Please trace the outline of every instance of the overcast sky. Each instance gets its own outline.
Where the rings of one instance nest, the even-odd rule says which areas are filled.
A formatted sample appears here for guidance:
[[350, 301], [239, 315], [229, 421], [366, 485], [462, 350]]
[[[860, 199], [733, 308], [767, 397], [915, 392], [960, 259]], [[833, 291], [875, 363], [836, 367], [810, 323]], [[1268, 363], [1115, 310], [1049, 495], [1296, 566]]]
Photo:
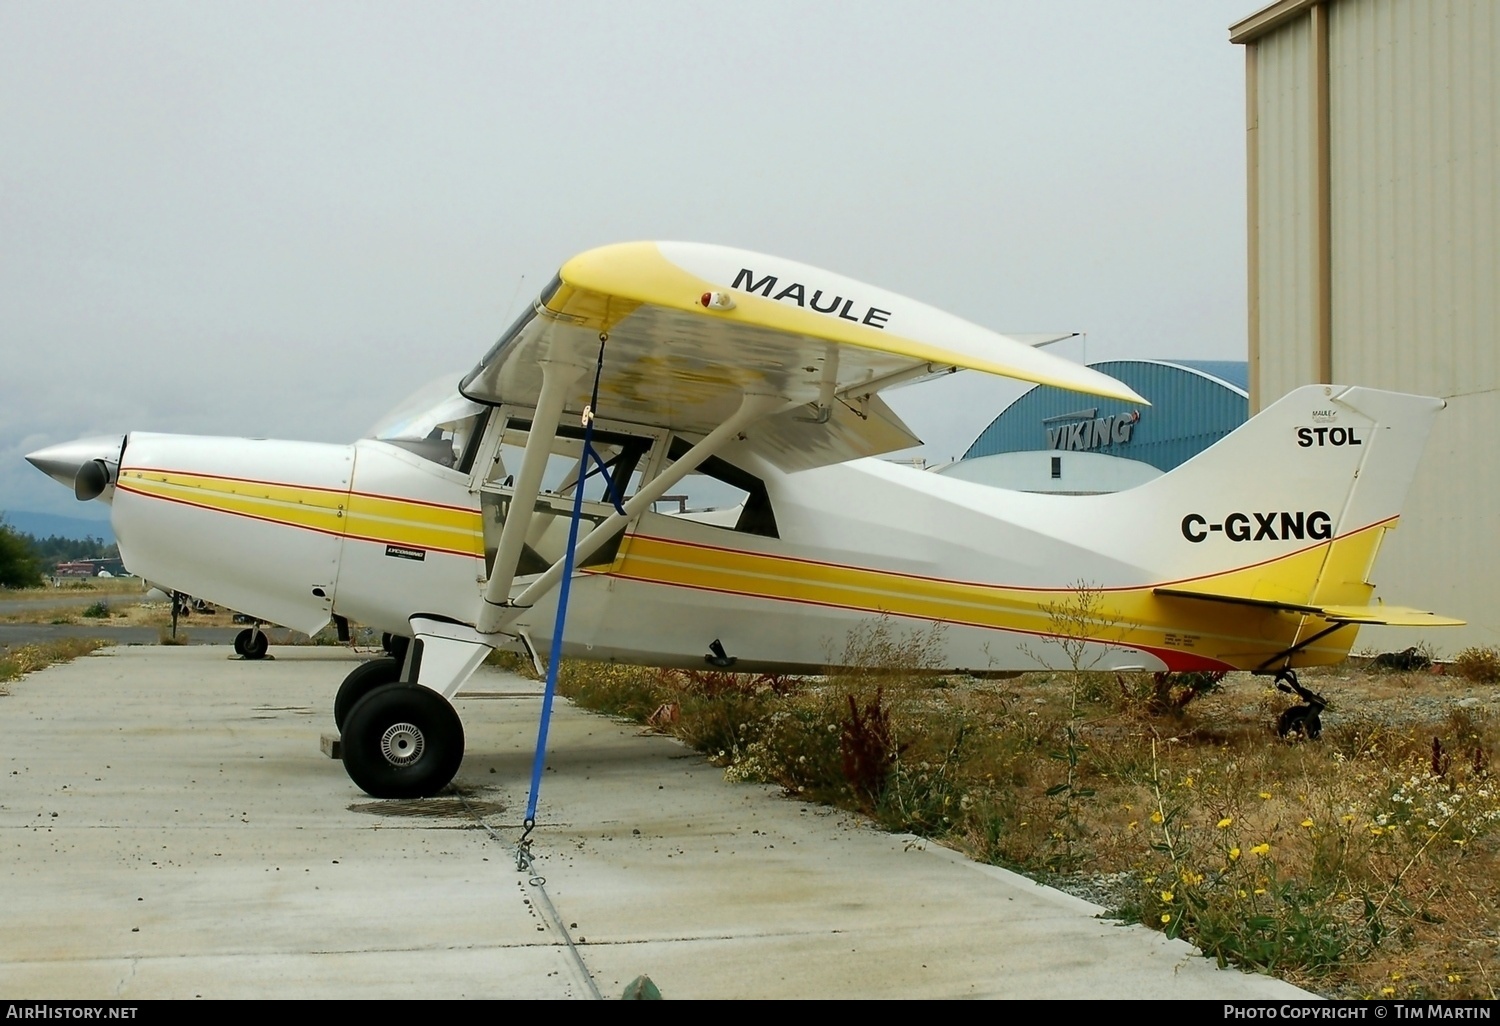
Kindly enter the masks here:
[[[49, 3], [3, 0], [0, 16], [0, 508], [101, 516], [21, 461], [25, 451], [80, 436], [137, 429], [351, 441], [414, 387], [447, 370], [467, 370], [568, 256], [599, 244], [638, 239], [700, 240], [787, 256], [906, 294], [999, 331], [1086, 330], [1087, 346], [1057, 347], [1069, 357], [1245, 358], [1244, 51], [1227, 43], [1227, 27], [1260, 4], [1230, 0], [926, 3]], [[958, 455], [1019, 389], [1004, 381], [967, 375], [887, 395], [939, 460]]]

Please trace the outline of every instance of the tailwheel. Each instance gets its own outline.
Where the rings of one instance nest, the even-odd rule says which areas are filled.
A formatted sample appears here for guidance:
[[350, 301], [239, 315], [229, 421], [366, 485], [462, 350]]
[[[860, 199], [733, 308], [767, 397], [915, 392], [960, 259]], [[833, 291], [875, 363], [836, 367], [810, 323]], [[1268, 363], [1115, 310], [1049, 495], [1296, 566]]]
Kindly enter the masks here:
[[1327, 700], [1301, 685], [1294, 671], [1286, 668], [1275, 675], [1276, 686], [1279, 690], [1300, 696], [1306, 703], [1288, 708], [1278, 717], [1277, 728], [1278, 734], [1284, 738], [1299, 734], [1309, 740], [1318, 740], [1321, 734], [1321, 713], [1328, 705]]
[[234, 651], [244, 659], [257, 660], [265, 657], [268, 651], [268, 639], [264, 632], [255, 627], [243, 629], [237, 634], [234, 643]]
[[414, 798], [435, 795], [451, 782], [463, 759], [464, 732], [457, 711], [442, 695], [418, 684], [391, 683], [376, 687], [357, 702], [349, 712], [342, 733], [343, 762], [350, 777], [363, 791], [377, 798]]
[[403, 664], [395, 657], [382, 657], [359, 664], [349, 673], [339, 687], [333, 707], [335, 723], [342, 730], [350, 712], [357, 703], [374, 689], [383, 685], [398, 682]]

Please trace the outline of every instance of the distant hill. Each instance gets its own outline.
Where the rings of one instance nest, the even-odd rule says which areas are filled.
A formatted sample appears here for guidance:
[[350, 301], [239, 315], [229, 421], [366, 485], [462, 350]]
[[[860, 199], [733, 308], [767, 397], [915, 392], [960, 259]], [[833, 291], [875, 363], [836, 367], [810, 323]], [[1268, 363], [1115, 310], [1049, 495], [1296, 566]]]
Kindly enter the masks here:
[[6, 524], [15, 530], [42, 539], [53, 536], [76, 539], [99, 538], [107, 544], [115, 542], [115, 538], [109, 521], [30, 512], [9, 510], [0, 515]]

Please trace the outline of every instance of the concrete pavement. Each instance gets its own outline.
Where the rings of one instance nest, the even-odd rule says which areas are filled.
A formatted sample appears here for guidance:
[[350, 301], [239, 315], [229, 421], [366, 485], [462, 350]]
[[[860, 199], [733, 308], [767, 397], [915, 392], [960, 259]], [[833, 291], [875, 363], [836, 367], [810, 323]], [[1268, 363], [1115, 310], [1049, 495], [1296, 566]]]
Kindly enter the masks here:
[[356, 658], [340, 648], [273, 647], [274, 660], [244, 663], [221, 648], [114, 648], [15, 681], [0, 702], [0, 835], [5, 927], [0, 933], [0, 994], [8, 998], [256, 998], [571, 997], [618, 996], [629, 979], [648, 973], [667, 997], [930, 997], [1296, 998], [1308, 995], [1277, 980], [1217, 969], [1183, 942], [1101, 920], [1086, 902], [907, 837], [877, 832], [855, 817], [779, 797], [773, 788], [724, 782], [722, 772], [676, 742], [558, 703], [535, 839], [536, 869], [561, 920], [550, 922], [542, 895], [513, 864], [539, 710], [539, 685], [486, 668], [459, 701], [469, 743], [456, 794], [413, 802], [372, 801], [318, 750], [336, 687]]

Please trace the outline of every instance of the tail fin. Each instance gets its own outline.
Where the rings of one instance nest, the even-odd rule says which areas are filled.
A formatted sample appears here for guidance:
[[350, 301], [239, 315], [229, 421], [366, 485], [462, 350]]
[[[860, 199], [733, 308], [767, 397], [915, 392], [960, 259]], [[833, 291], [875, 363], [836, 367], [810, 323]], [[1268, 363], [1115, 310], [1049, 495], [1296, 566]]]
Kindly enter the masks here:
[[1165, 524], [1176, 557], [1169, 560], [1175, 580], [1156, 589], [1159, 593], [1296, 609], [1321, 615], [1337, 607], [1347, 614], [1324, 617], [1345, 622], [1378, 622], [1367, 605], [1374, 586], [1367, 580], [1385, 530], [1395, 526], [1437, 412], [1446, 404], [1440, 399], [1353, 387], [1313, 385], [1296, 389], [1215, 445], [1169, 473], [1133, 491], [1151, 509], [1171, 511], [1172, 525]]

